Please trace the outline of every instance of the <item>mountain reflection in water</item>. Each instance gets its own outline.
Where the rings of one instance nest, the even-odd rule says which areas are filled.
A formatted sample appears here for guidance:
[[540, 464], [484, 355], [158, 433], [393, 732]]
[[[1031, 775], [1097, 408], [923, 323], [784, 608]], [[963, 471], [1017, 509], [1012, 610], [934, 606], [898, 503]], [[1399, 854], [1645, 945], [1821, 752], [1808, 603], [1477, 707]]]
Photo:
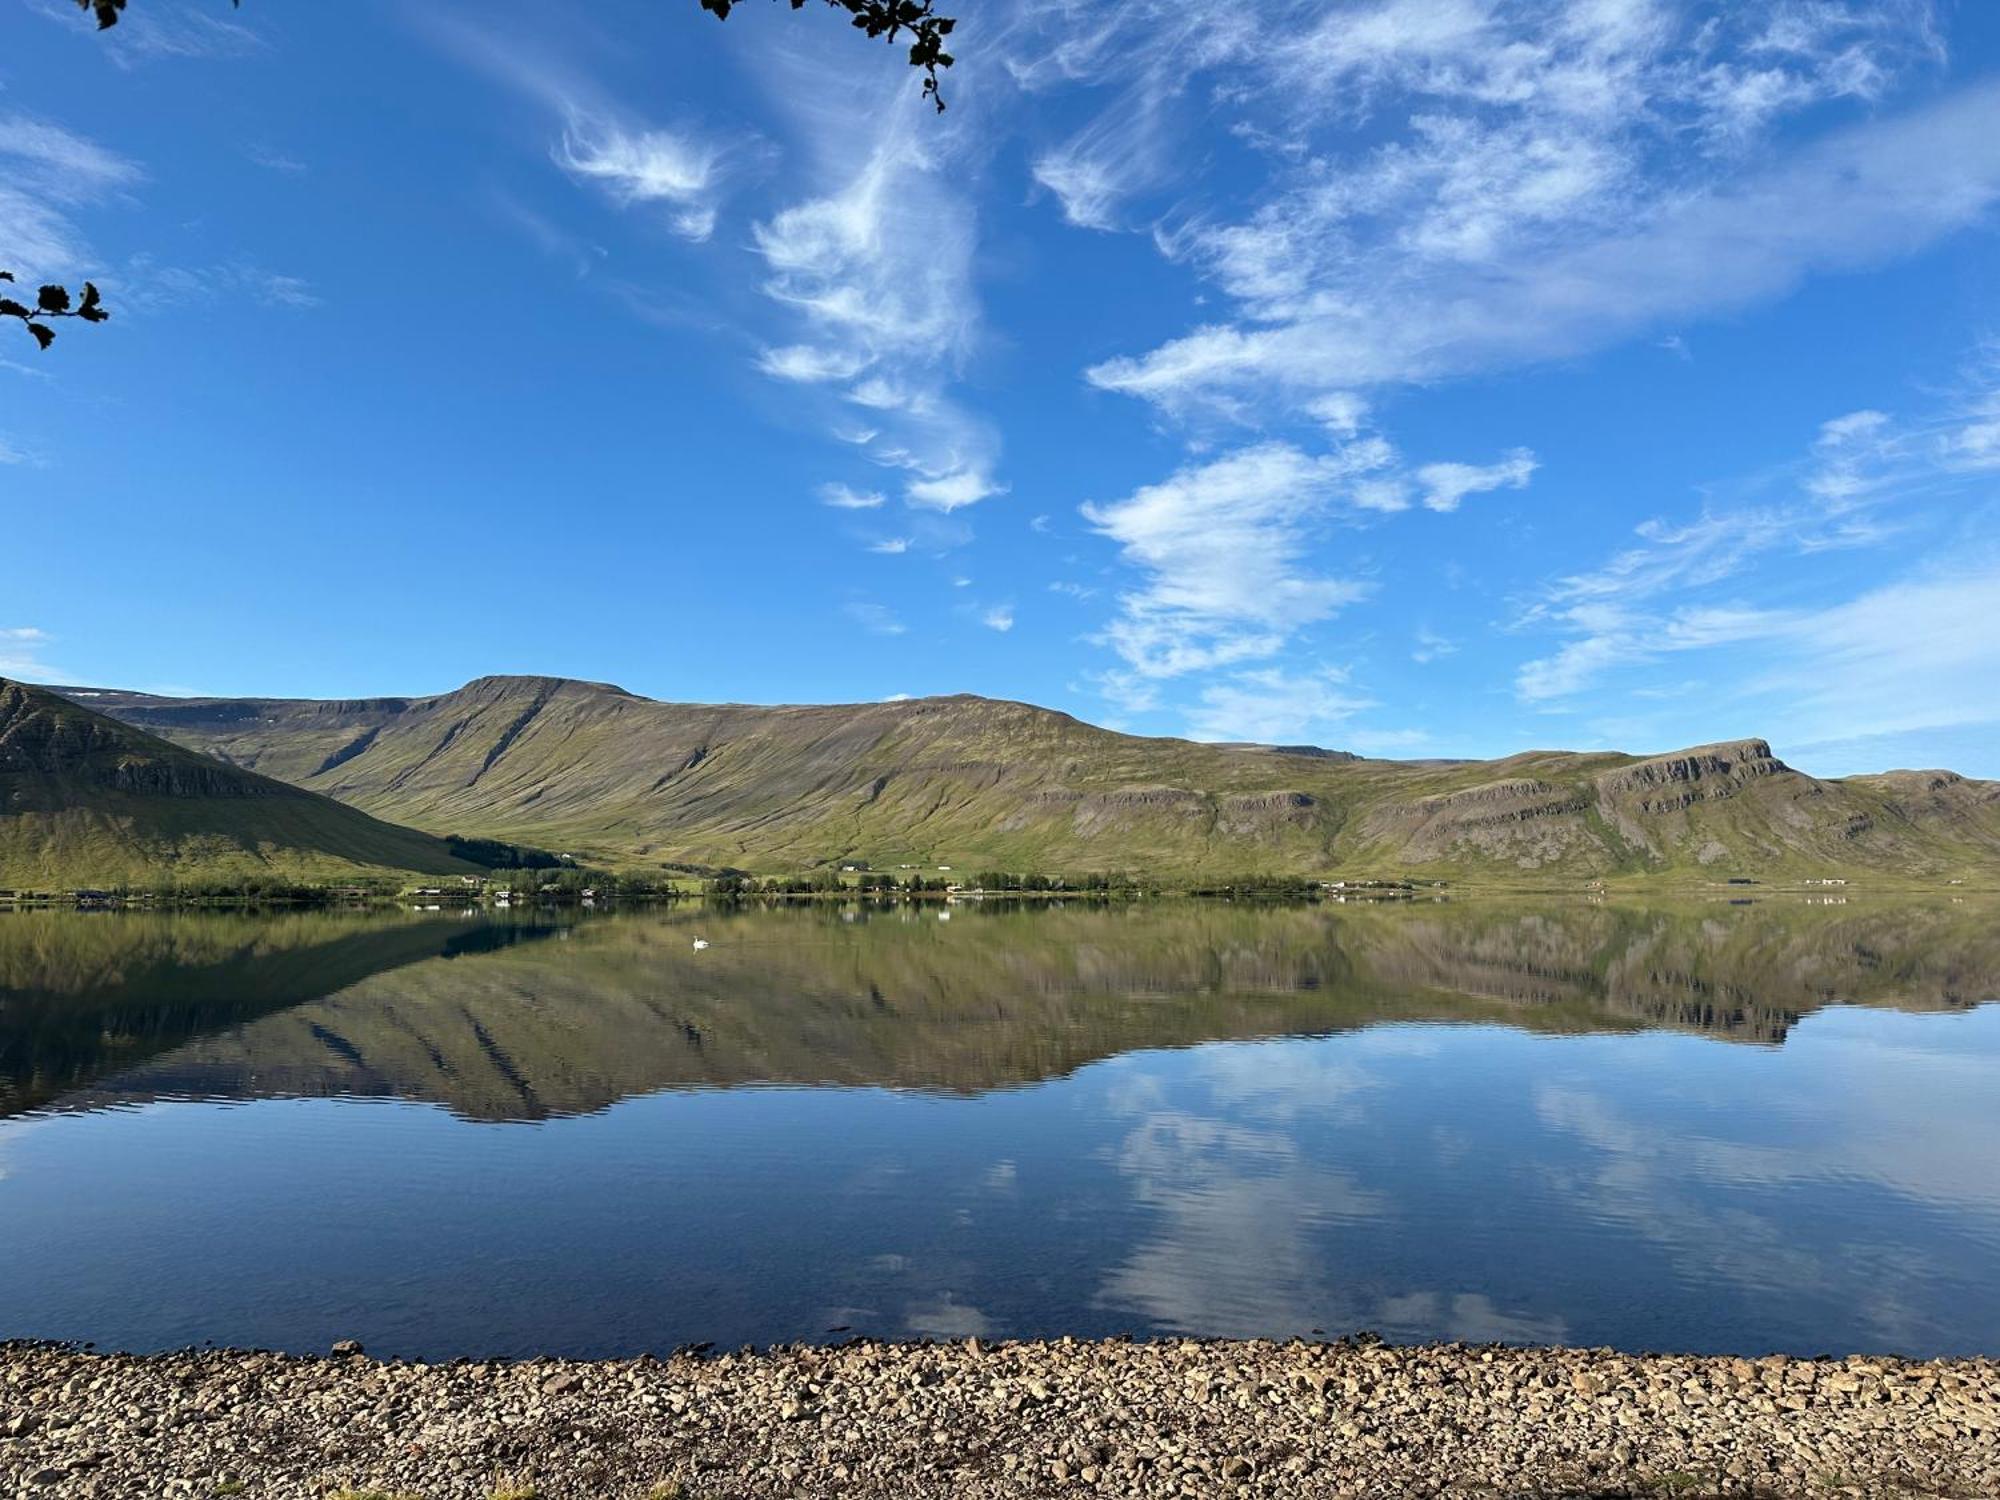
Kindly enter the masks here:
[[596, 914], [0, 914], [0, 1264], [0, 1332], [149, 1347], [208, 1339], [309, 1349], [351, 1335], [386, 1353], [627, 1353], [692, 1340], [815, 1338], [836, 1327], [887, 1335], [1345, 1332], [1698, 1348], [2000, 1353], [2000, 1005], [2000, 925], [1978, 904], [1541, 905], [1496, 902], [1266, 908], [1198, 903], [1047, 907], [705, 909]]
[[1126, 1051], [1280, 1035], [1320, 1035], [1389, 1022], [1494, 1022], [1552, 1034], [1672, 1027], [1741, 1042], [1780, 1043], [1800, 1018], [1826, 1005], [1867, 1004], [1922, 1011], [1962, 1009], [2000, 994], [2000, 931], [1978, 907], [1691, 906], [1671, 908], [1444, 903], [1415, 907], [1248, 907], [1178, 903], [1058, 908], [983, 906], [858, 911], [811, 907], [560, 917], [20, 913], [0, 921], [0, 1110], [180, 1097], [376, 1096], [439, 1103], [472, 1120], [532, 1120], [593, 1111], [656, 1089], [769, 1083], [867, 1085], [967, 1093], [1031, 1084]]

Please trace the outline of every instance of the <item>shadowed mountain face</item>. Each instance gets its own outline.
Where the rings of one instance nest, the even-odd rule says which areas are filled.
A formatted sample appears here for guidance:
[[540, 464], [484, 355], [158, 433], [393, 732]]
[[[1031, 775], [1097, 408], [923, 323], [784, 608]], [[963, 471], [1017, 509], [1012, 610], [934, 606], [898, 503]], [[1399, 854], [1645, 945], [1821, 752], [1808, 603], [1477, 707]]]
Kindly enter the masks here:
[[36, 688], [0, 679], [0, 886], [147, 884], [172, 878], [254, 875], [332, 879], [385, 870], [442, 874], [473, 871], [434, 836], [384, 823], [338, 801], [215, 760]]
[[600, 916], [561, 925], [436, 918], [20, 915], [0, 920], [0, 1102], [8, 1114], [50, 1102], [69, 1109], [157, 1097], [379, 1096], [438, 1103], [474, 1120], [527, 1120], [599, 1110], [625, 1097], [669, 1089], [757, 1084], [860, 1085], [966, 1093], [1029, 1085], [1122, 1053], [1218, 1040], [1349, 1031], [1391, 1022], [1487, 1022], [1558, 1034], [1668, 1027], [1744, 1042], [1780, 1043], [1800, 1016], [1826, 1005], [1863, 1003], [1917, 1010], [1961, 1009], [2000, 995], [2000, 933], [1989, 911], [1967, 906], [1641, 908], [1457, 903], [1395, 908], [1245, 908], [1189, 904], [1018, 910], [832, 912], [821, 909]]
[[1762, 741], [1747, 740], [1652, 757], [1536, 751], [1495, 762], [1411, 763], [1361, 760], [1309, 747], [1214, 745], [1119, 735], [1031, 705], [969, 697], [799, 708], [657, 703], [605, 685], [549, 678], [490, 677], [437, 697], [339, 701], [174, 699], [111, 691], [63, 689], [94, 708], [199, 751], [426, 831], [516, 839], [620, 864], [683, 862], [774, 869], [857, 858], [880, 866], [995, 863], [1043, 871], [1409, 871], [1472, 876], [1753, 875], [1766, 878], [1868, 873], [1900, 879], [2000, 878], [2000, 785], [1929, 771], [1821, 781], [1786, 767]]

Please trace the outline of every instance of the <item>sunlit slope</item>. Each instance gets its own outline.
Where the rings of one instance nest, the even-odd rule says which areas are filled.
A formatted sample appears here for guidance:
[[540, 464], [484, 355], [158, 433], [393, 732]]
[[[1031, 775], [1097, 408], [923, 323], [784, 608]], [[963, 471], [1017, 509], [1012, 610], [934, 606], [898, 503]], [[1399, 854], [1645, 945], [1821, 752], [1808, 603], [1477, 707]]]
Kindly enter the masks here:
[[388, 824], [334, 800], [218, 762], [42, 690], [0, 679], [0, 886], [68, 888], [253, 875], [335, 880], [365, 874], [471, 872], [434, 836]]
[[2000, 785], [1924, 771], [1825, 781], [1792, 770], [1754, 739], [1650, 757], [1539, 751], [1495, 762], [1405, 763], [1121, 735], [1030, 705], [965, 696], [872, 704], [796, 707], [666, 704], [596, 683], [496, 676], [434, 698], [350, 700], [183, 700], [97, 692], [91, 705], [200, 751], [428, 831], [520, 840], [621, 864], [684, 862], [773, 870], [855, 858], [882, 865], [1006, 865], [1022, 870], [1271, 871], [1587, 877], [1676, 873], [1705, 879], [1863, 874], [1929, 880], [2000, 873]]

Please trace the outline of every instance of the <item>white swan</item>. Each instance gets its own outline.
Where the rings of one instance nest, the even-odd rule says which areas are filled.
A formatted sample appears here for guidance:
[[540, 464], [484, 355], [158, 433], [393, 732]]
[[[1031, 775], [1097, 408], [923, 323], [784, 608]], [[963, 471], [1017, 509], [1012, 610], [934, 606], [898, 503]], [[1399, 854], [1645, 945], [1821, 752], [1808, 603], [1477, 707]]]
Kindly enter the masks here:
[[698, 937], [693, 940], [693, 949], [697, 951], [707, 949], [710, 945], [707, 940]]

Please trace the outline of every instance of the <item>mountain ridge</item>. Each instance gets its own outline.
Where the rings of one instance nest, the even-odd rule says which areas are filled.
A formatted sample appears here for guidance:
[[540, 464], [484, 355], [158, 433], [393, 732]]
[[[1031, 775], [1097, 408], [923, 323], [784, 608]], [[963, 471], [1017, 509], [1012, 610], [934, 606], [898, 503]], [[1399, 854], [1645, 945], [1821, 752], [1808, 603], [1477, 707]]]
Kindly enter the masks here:
[[678, 862], [774, 870], [837, 863], [1087, 871], [1332, 873], [1340, 870], [1490, 877], [1840, 877], [1851, 872], [1914, 879], [2000, 877], [2000, 784], [1924, 770], [1820, 780], [1787, 766], [1763, 739], [1729, 740], [1651, 755], [1534, 750], [1487, 762], [1381, 761], [1311, 747], [1224, 744], [1124, 735], [1033, 704], [962, 694], [858, 704], [675, 704], [572, 678], [491, 675], [442, 694], [337, 700], [170, 698], [105, 689], [66, 689], [108, 715], [228, 764], [319, 793], [410, 828], [538, 843], [594, 862], [633, 867]]
[[8, 885], [149, 884], [165, 876], [325, 879], [391, 872], [433, 874], [473, 873], [478, 867], [455, 856], [443, 839], [384, 822], [332, 799], [222, 762], [39, 688], [0, 678], [0, 882]]

